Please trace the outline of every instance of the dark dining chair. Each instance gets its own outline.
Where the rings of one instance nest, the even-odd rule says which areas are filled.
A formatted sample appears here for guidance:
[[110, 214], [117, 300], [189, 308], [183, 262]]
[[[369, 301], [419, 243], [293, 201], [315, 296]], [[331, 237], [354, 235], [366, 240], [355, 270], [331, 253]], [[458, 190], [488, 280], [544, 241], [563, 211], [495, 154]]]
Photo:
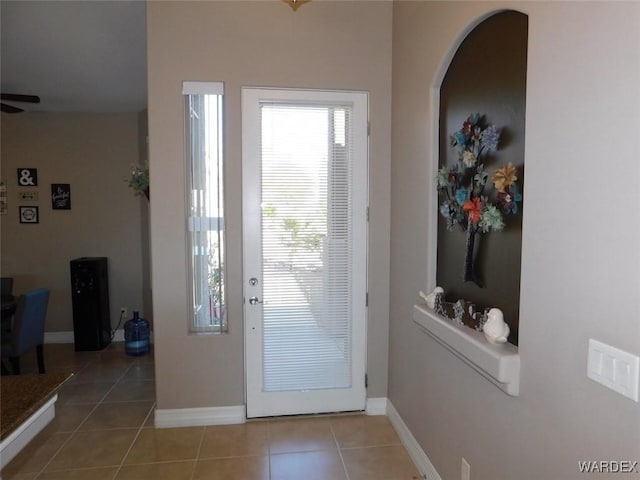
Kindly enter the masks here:
[[50, 290], [45, 288], [41, 288], [21, 295], [17, 300], [17, 304], [10, 333], [2, 337], [2, 357], [9, 357], [12, 373], [16, 375], [20, 373], [20, 356], [32, 348], [36, 348], [38, 368], [39, 373], [45, 373], [43, 349], [45, 322]]
[[0, 280], [0, 294], [3, 296], [10, 296], [14, 293], [12, 293], [13, 289], [13, 281], [14, 281], [13, 277], [1, 277]]

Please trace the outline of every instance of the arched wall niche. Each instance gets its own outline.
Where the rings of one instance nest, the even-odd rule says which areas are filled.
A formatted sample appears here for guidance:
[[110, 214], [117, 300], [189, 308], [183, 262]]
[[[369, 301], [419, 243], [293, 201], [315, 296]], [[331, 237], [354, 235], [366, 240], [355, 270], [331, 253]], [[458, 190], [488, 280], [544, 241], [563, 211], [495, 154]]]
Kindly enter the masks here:
[[[434, 184], [437, 170], [442, 166], [451, 165], [458, 162], [458, 152], [450, 147], [450, 136], [462, 127], [464, 120], [471, 114], [478, 113], [486, 117], [487, 123], [494, 124], [501, 132], [499, 149], [488, 157], [484, 163], [489, 175], [486, 190], [493, 192], [491, 177], [496, 168], [501, 168], [511, 161], [518, 169], [518, 184], [525, 200], [524, 159], [528, 15], [512, 10], [502, 10], [484, 15], [462, 33], [444, 61], [432, 90], [435, 122], [433, 166]], [[471, 282], [464, 282], [462, 276], [466, 246], [466, 234], [460, 227], [448, 232], [445, 219], [437, 212], [442, 200], [434, 190], [430, 223], [435, 234], [430, 239], [430, 257], [429, 278], [432, 285], [442, 285], [447, 302], [462, 299], [475, 303], [479, 308], [497, 307], [504, 311], [506, 321], [511, 327], [510, 342], [517, 345], [520, 295], [520, 268], [524, 201], [518, 205], [518, 214], [505, 216], [506, 226], [503, 231], [480, 234], [476, 237], [475, 265], [483, 284], [483, 289]]]

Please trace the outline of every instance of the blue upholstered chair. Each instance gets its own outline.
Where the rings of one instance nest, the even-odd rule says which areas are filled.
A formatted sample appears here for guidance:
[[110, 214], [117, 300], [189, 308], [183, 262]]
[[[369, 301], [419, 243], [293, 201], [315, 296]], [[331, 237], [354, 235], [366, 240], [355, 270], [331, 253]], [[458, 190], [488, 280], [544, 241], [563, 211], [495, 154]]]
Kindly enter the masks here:
[[9, 357], [13, 374], [20, 374], [19, 360], [21, 355], [32, 348], [36, 348], [38, 367], [39, 373], [45, 373], [43, 351], [45, 320], [50, 290], [45, 288], [41, 288], [22, 295], [18, 298], [10, 334], [2, 337], [2, 357]]

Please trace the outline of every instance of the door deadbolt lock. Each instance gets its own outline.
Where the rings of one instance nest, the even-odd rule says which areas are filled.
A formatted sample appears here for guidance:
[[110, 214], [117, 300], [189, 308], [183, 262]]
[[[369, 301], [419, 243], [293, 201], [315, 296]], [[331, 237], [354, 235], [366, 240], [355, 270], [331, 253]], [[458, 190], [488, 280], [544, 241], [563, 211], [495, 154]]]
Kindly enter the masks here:
[[252, 306], [253, 305], [260, 303], [264, 303], [262, 301], [257, 298], [259, 297], [253, 296], [249, 298], [249, 302]]

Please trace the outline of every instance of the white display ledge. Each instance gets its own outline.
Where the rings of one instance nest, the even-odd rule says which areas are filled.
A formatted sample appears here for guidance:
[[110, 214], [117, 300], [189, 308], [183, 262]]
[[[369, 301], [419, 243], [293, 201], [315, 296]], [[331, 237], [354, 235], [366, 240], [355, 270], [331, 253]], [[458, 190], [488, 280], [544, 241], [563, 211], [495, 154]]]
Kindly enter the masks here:
[[520, 364], [520, 359], [517, 347], [508, 343], [497, 345], [493, 345], [488, 342], [482, 333], [465, 326], [457, 326], [451, 321], [437, 314], [425, 305], [414, 305], [413, 319], [419, 325], [432, 337], [470, 366], [509, 395], [514, 396], [519, 396]]
[[0, 443], [0, 467], [3, 468], [44, 428], [52, 421], [55, 416], [55, 403], [58, 397], [55, 393], [49, 400], [19, 426]]

